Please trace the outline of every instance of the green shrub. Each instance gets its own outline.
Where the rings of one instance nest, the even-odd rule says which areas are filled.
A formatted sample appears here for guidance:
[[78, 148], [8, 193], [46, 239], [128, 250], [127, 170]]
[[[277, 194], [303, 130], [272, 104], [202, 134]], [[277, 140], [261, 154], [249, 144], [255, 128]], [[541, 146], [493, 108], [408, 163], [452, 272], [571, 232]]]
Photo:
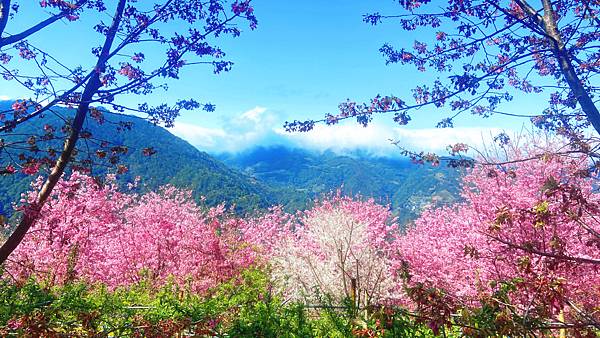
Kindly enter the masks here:
[[287, 303], [280, 296], [273, 294], [267, 272], [257, 269], [248, 269], [230, 281], [223, 283], [205, 295], [197, 295], [170, 282], [156, 290], [143, 280], [129, 287], [110, 290], [104, 286], [75, 282], [60, 286], [53, 286], [31, 279], [17, 284], [5, 278], [0, 281], [0, 336], [37, 337], [41, 336], [56, 337], [63, 336], [78, 337], [168, 337], [180, 334], [211, 337], [380, 337], [433, 337], [431, 330], [417, 323], [401, 309], [383, 308], [358, 311], [349, 305], [340, 308], [331, 306], [325, 300], [322, 306], [307, 307], [298, 303]]

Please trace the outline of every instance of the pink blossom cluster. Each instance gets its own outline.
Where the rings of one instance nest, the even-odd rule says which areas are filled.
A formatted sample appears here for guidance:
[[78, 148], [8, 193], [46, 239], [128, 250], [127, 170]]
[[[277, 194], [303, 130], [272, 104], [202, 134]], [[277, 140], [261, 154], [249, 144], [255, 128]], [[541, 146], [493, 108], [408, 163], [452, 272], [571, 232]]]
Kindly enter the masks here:
[[499, 165], [477, 165], [463, 180], [463, 202], [458, 205], [425, 211], [412, 228], [395, 242], [399, 253], [395, 264], [398, 270], [408, 267], [408, 286], [422, 284], [446, 290], [451, 297], [472, 304], [498, 291], [501, 282], [509, 282], [516, 287], [510, 298], [522, 312], [546, 311], [545, 315], [555, 315], [570, 304], [589, 309], [597, 305], [600, 294], [600, 226], [598, 219], [600, 195], [595, 193], [586, 156], [571, 155], [559, 155], [557, 146], [548, 145], [519, 149], [508, 145], [509, 162]]
[[126, 77], [130, 80], [135, 80], [140, 79], [143, 75], [143, 73], [139, 68], [135, 67], [128, 63], [122, 63], [118, 73]]
[[[291, 214], [276, 206], [256, 217], [238, 218], [228, 214], [223, 206], [208, 208], [196, 205], [189, 191], [167, 186], [158, 191], [141, 194], [120, 191], [112, 176], [103, 185], [79, 172], [60, 182], [41, 212], [41, 217], [12, 257], [6, 268], [17, 280], [31, 274], [58, 284], [75, 278], [105, 283], [112, 287], [135, 283], [145, 278], [160, 285], [170, 278], [200, 293], [237, 274], [241, 269], [258, 264], [270, 271], [275, 287], [290, 299], [312, 302], [319, 301], [318, 295], [329, 295], [335, 302], [350, 297], [359, 307], [388, 302], [412, 303], [410, 289], [423, 286], [444, 290], [453, 304], [476, 305], [493, 297], [503, 283], [512, 284], [508, 298], [515, 310], [548, 318], [563, 312], [568, 318], [575, 310], [592, 312], [600, 297], [600, 197], [593, 183], [595, 176], [590, 170], [587, 158], [568, 151], [561, 155], [559, 146], [538, 144], [534, 147], [520, 149], [507, 142], [505, 163], [490, 165], [478, 164], [463, 178], [462, 201], [453, 206], [426, 210], [405, 233], [401, 233], [389, 208], [368, 200], [343, 196], [339, 192], [318, 200], [307, 210]], [[35, 192], [24, 197], [24, 202], [35, 201]]]
[[269, 259], [273, 281], [278, 290], [291, 299], [312, 302], [320, 302], [319, 295], [332, 297], [332, 301], [340, 301], [345, 298], [354, 300], [359, 307], [380, 303], [394, 297], [389, 292], [394, 288], [390, 260], [393, 248], [392, 240], [397, 232], [397, 226], [389, 208], [375, 203], [373, 199], [364, 201], [343, 196], [339, 193], [316, 201], [314, 206], [310, 209], [292, 216], [284, 213], [278, 208], [262, 218], [244, 227], [245, 238], [262, 249]]
[[[112, 177], [101, 186], [90, 177], [74, 172], [68, 180], [62, 180], [53, 192], [52, 197], [41, 211], [42, 217], [29, 232], [23, 242], [11, 257], [7, 271], [18, 279], [32, 275], [53, 283], [63, 283], [73, 278], [79, 278], [92, 282], [101, 282], [113, 287], [135, 283], [143, 279], [159, 285], [171, 277], [179, 284], [201, 292], [232, 276], [239, 270], [251, 266], [256, 256], [247, 246], [241, 245], [237, 232], [231, 231], [236, 224], [235, 220], [229, 217], [224, 207], [220, 206], [204, 210], [194, 202], [190, 192], [177, 189], [171, 186], [164, 187], [158, 192], [150, 192], [142, 195], [120, 192]], [[36, 194], [32, 193], [26, 199], [33, 202]]]

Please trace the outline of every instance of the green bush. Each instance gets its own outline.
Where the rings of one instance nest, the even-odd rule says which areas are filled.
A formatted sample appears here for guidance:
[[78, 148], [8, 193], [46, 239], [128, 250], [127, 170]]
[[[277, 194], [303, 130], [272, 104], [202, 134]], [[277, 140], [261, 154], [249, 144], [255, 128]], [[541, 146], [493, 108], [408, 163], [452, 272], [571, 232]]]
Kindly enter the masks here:
[[358, 311], [350, 306], [338, 308], [330, 305], [307, 307], [298, 303], [288, 303], [272, 292], [267, 272], [257, 269], [249, 269], [237, 277], [201, 296], [170, 283], [159, 289], [154, 289], [144, 281], [130, 287], [111, 290], [102, 285], [91, 285], [80, 281], [61, 286], [51, 285], [31, 279], [18, 284], [6, 278], [0, 280], [0, 336], [39, 337], [78, 337], [168, 337], [178, 335], [214, 337], [375, 337], [433, 337], [431, 331], [422, 325], [418, 325], [407, 313], [399, 309], [383, 308]]

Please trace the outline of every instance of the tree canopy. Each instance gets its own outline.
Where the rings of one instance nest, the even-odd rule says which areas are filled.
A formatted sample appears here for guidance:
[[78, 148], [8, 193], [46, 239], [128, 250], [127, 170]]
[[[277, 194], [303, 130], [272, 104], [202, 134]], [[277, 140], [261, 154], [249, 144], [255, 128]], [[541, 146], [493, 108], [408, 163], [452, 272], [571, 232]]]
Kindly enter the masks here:
[[[349, 100], [339, 105], [339, 112], [326, 114], [322, 120], [293, 121], [285, 124], [288, 131], [308, 131], [317, 123], [335, 124], [344, 119], [354, 118], [362, 125], [370, 124], [375, 114], [393, 113], [395, 122], [401, 125], [407, 124], [416, 110], [428, 106], [444, 109], [449, 115], [437, 123], [437, 127], [453, 127], [456, 116], [465, 113], [486, 117], [496, 114], [511, 116], [529, 117], [537, 127], [555, 131], [572, 138], [580, 138], [582, 130], [590, 125], [600, 133], [600, 116], [595, 95], [598, 91], [597, 77], [600, 55], [598, 40], [600, 36], [599, 1], [546, 0], [534, 1], [520, 0], [500, 1], [478, 0], [465, 1], [449, 0], [445, 2], [400, 0], [401, 13], [373, 13], [364, 15], [363, 19], [367, 24], [377, 25], [387, 22], [398, 23], [401, 30], [419, 32], [412, 46], [396, 46], [392, 43], [386, 43], [379, 50], [388, 64], [412, 65], [420, 71], [432, 70], [441, 75], [431, 83], [416, 84], [412, 91], [412, 98], [407, 98], [400, 94], [389, 96], [378, 95], [365, 104]], [[502, 110], [502, 104], [512, 100], [515, 91], [527, 93], [546, 93], [547, 106], [535, 112], [507, 112]]]
[[[114, 156], [127, 151], [127, 147], [115, 147], [105, 140], [98, 140], [94, 150], [76, 148], [79, 139], [94, 139], [92, 134], [82, 128], [88, 116], [101, 125], [105, 122], [102, 111], [94, 107], [103, 104], [118, 110], [146, 114], [152, 122], [171, 126], [181, 110], [202, 108], [209, 111], [215, 110], [212, 104], [202, 104], [193, 99], [183, 99], [171, 104], [164, 103], [154, 107], [141, 103], [136, 107], [127, 107], [116, 103], [115, 98], [126, 94], [147, 95], [166, 88], [166, 79], [178, 79], [181, 69], [194, 65], [209, 64], [216, 73], [230, 70], [232, 62], [224, 59], [225, 53], [215, 44], [221, 36], [237, 36], [241, 33], [240, 22], [245, 20], [253, 30], [257, 23], [250, 1], [236, 1], [230, 4], [225, 1], [213, 0], [207, 2], [170, 0], [150, 4], [124, 0], [109, 4], [102, 1], [41, 1], [39, 5], [57, 13], [45, 21], [34, 23], [29, 34], [13, 35], [6, 33], [14, 13], [20, 8], [9, 0], [3, 0], [0, 18], [0, 26], [4, 44], [0, 48], [2, 63], [0, 71], [5, 81], [11, 81], [31, 94], [30, 98], [14, 101], [11, 109], [0, 114], [0, 132], [8, 135], [19, 125], [44, 114], [51, 113], [56, 105], [74, 107], [77, 111], [71, 120], [66, 118], [60, 134], [50, 125], [35, 135], [22, 135], [24, 139], [8, 143], [0, 142], [0, 173], [7, 175], [15, 173], [18, 167], [23, 173], [34, 174], [45, 168], [49, 173], [37, 196], [23, 212], [23, 216], [17, 228], [0, 249], [0, 263], [5, 261], [38, 217], [41, 209], [75, 154], [83, 152], [88, 154], [86, 162], [76, 164], [79, 170], [93, 164], [93, 159]], [[89, 11], [98, 12], [91, 27], [101, 38], [86, 45], [69, 47], [80, 50], [90, 50], [94, 63], [69, 65], [63, 59], [65, 55], [52, 55], [42, 46], [30, 42], [26, 39], [39, 30], [52, 28], [51, 21], [60, 19], [75, 20]], [[43, 142], [57, 138], [64, 137], [64, 146], [58, 149], [51, 147], [43, 150]], [[146, 60], [146, 52], [150, 47], [155, 55], [163, 55], [158, 59]], [[150, 155], [154, 152], [152, 148], [146, 148], [143, 153]], [[127, 169], [119, 166], [120, 172]], [[118, 128], [128, 128], [126, 124]], [[179, 29], [173, 30], [175, 24]]]

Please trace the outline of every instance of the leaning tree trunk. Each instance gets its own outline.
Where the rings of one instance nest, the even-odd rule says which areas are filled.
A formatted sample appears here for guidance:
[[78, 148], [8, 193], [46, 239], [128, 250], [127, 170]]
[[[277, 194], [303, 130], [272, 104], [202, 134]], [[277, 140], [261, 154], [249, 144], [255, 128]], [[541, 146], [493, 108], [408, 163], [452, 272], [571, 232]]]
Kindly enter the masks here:
[[10, 5], [10, 0], [0, 0], [0, 40], [8, 22], [9, 17]]
[[542, 0], [544, 13], [541, 21], [541, 25], [547, 35], [554, 54], [558, 62], [561, 71], [574, 96], [579, 104], [581, 108], [586, 115], [587, 119], [598, 133], [600, 133], [600, 113], [577, 74], [573, 66], [571, 57], [562, 40], [560, 33], [558, 29], [553, 6], [550, 0]]
[[55, 186], [58, 182], [63, 174], [72, 156], [93, 97], [101, 86], [100, 75], [104, 70], [109, 57], [111, 48], [119, 26], [125, 6], [126, 0], [120, 0], [117, 6], [114, 18], [105, 40], [101, 53], [91, 76], [85, 87], [74, 118], [70, 134], [65, 142], [63, 150], [59, 158], [46, 179], [35, 201], [28, 206], [25, 210], [21, 220], [14, 231], [6, 241], [0, 248], [0, 265], [4, 263], [21, 242], [27, 232], [35, 222], [39, 219], [42, 208], [46, 202]]

